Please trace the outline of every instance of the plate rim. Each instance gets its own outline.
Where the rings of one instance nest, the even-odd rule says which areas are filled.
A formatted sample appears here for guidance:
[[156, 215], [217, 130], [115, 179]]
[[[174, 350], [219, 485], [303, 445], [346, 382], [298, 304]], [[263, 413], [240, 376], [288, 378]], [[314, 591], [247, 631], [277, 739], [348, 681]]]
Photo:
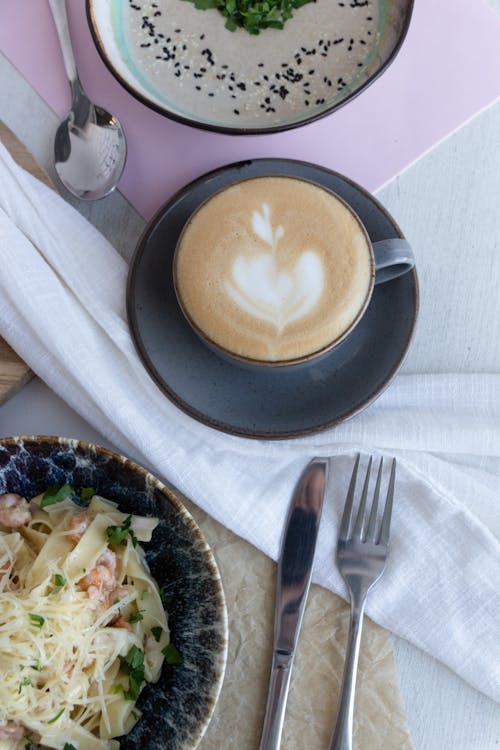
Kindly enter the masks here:
[[403, 25], [397, 41], [391, 53], [380, 69], [373, 74], [359, 87], [343, 100], [316, 114], [307, 116], [296, 122], [259, 128], [214, 125], [172, 112], [154, 102], [135, 89], [118, 71], [107, 56], [105, 49], [95, 22], [92, 7], [95, 0], [85, 0], [87, 23], [93, 42], [102, 61], [115, 80], [131, 95], [145, 106], [166, 118], [187, 126], [206, 131], [228, 135], [263, 135], [284, 132], [311, 124], [333, 113], [352, 101], [374, 83], [391, 65], [399, 53], [407, 36], [414, 10], [415, 0], [409, 0]]
[[180, 515], [201, 544], [204, 555], [210, 571], [221, 613], [221, 642], [222, 646], [218, 661], [220, 672], [217, 676], [215, 687], [207, 713], [201, 725], [188, 743], [181, 750], [195, 750], [203, 737], [213, 717], [220, 695], [225, 676], [228, 658], [229, 636], [229, 628], [227, 602], [220, 572], [215, 556], [202, 531], [193, 516], [173, 491], [154, 474], [137, 462], [125, 455], [96, 443], [67, 437], [46, 435], [21, 435], [14, 436], [0, 437], [0, 446], [15, 446], [25, 442], [33, 442], [51, 444], [58, 443], [69, 448], [74, 449], [79, 447], [116, 460], [141, 475], [146, 483], [161, 492], [165, 499]]
[[415, 267], [411, 271], [414, 281], [415, 297], [409, 334], [406, 344], [394, 366], [377, 390], [355, 407], [336, 418], [315, 426], [284, 431], [277, 433], [254, 430], [234, 426], [208, 416], [189, 404], [167, 385], [156, 369], [148, 354], [141, 337], [135, 309], [135, 300], [134, 281], [138, 266], [145, 249], [148, 238], [165, 212], [198, 184], [206, 181], [229, 169], [238, 169], [257, 162], [276, 162], [316, 168], [343, 181], [363, 194], [384, 215], [394, 228], [397, 237], [405, 239], [401, 229], [390, 213], [377, 198], [359, 184], [340, 173], [323, 166], [306, 161], [279, 157], [264, 157], [255, 159], [249, 159], [224, 165], [199, 176], [179, 189], [163, 204], [149, 221], [139, 239], [129, 265], [126, 288], [126, 311], [132, 337], [136, 351], [146, 371], [160, 389], [181, 411], [205, 425], [224, 433], [250, 439], [276, 441], [301, 438], [317, 434], [334, 427], [354, 417], [374, 402], [387, 388], [403, 364], [407, 356], [413, 339], [420, 306], [420, 296], [418, 278]]

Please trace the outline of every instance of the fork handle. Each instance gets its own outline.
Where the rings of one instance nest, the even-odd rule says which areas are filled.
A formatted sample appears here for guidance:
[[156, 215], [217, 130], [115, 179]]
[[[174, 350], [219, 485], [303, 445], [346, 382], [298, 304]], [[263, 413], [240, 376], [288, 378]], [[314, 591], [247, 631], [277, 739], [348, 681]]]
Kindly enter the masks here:
[[349, 631], [344, 668], [334, 729], [328, 750], [352, 750], [352, 736], [354, 701], [360, 642], [362, 630], [364, 609], [366, 596], [360, 601], [356, 601], [352, 597], [351, 604]]

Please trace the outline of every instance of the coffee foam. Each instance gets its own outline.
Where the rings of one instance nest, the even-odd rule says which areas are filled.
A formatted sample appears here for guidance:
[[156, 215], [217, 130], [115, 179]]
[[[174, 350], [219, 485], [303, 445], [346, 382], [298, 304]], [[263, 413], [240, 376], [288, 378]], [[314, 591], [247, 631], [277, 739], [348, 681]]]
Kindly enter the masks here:
[[372, 280], [372, 257], [366, 234], [357, 220], [343, 203], [325, 189], [305, 181], [286, 177], [263, 177], [243, 181], [216, 194], [197, 211], [184, 230], [176, 254], [176, 284], [179, 300], [188, 317], [209, 340], [236, 355], [255, 360], [286, 361], [307, 356], [328, 346], [343, 335], [363, 309], [370, 292]]

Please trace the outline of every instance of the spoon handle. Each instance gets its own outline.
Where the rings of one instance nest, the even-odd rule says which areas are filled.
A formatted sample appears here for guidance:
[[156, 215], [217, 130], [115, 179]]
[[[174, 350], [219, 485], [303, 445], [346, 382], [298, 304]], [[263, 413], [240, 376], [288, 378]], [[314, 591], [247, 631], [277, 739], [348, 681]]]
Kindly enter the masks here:
[[62, 52], [65, 68], [70, 85], [73, 97], [81, 92], [81, 85], [78, 76], [74, 53], [70, 35], [66, 5], [66, 0], [49, 0], [49, 4], [55, 24]]

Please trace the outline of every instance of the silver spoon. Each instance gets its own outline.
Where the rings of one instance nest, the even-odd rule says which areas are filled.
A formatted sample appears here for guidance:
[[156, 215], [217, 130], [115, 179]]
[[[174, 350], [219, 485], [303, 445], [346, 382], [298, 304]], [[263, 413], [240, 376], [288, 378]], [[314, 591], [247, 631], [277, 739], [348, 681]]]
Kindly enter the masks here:
[[48, 0], [61, 46], [66, 72], [70, 83], [72, 98], [71, 110], [59, 126], [55, 138], [54, 148], [56, 172], [64, 186], [75, 196], [81, 199], [92, 200], [100, 199], [113, 191], [121, 176], [126, 158], [126, 140], [121, 125], [113, 115], [90, 101], [84, 91], [78, 76], [69, 30], [66, 6], [66, 0]]

